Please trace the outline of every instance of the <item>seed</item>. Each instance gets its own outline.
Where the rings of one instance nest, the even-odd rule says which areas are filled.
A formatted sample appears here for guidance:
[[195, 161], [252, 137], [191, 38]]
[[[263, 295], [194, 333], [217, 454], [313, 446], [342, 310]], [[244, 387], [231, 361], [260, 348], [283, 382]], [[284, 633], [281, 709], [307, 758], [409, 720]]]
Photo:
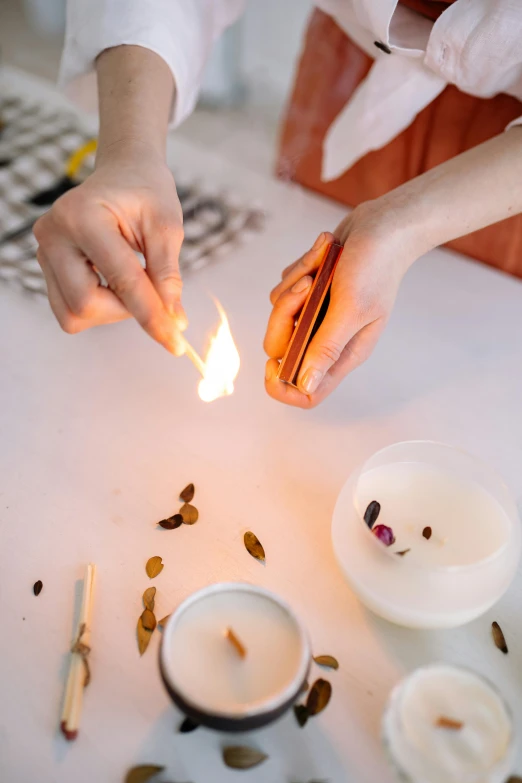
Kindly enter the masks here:
[[162, 620], [158, 621], [158, 626], [161, 626], [159, 627], [164, 628], [171, 615], [170, 614], [160, 619]]
[[191, 525], [198, 521], [199, 513], [196, 507], [187, 503], [185, 503], [180, 510], [180, 514], [182, 518], [184, 524]]
[[163, 569], [164, 565], [160, 556], [153, 556], [147, 561], [146, 566], [146, 570], [147, 574], [151, 579], [157, 576]]
[[269, 756], [255, 749], [244, 746], [233, 746], [231, 747], [225, 747], [223, 751], [223, 758], [224, 762], [229, 768], [240, 769], [250, 769], [257, 766], [265, 761]]
[[154, 611], [155, 597], [156, 591], [156, 587], [150, 587], [145, 590], [143, 595], [143, 599], [144, 607], [152, 612]]
[[150, 641], [152, 635], [152, 631], [147, 629], [143, 627], [142, 617], [140, 616], [137, 626], [137, 630], [138, 646], [141, 657], [146, 650]]
[[33, 592], [35, 596], [38, 596], [41, 592], [43, 588], [43, 584], [41, 580], [39, 580], [34, 583], [33, 588]]
[[431, 538], [432, 534], [432, 529], [430, 526], [426, 526], [423, 530], [422, 533], [423, 537], [427, 540], [429, 540]]
[[265, 552], [263, 547], [256, 535], [250, 531], [249, 531], [244, 534], [244, 544], [247, 550], [251, 556], [260, 561], [265, 562]]
[[449, 718], [445, 716], [440, 716], [437, 720], [435, 725], [438, 727], [453, 730], [459, 730], [463, 728], [463, 722]]
[[395, 538], [392, 529], [386, 525], [380, 524], [373, 528], [372, 532], [384, 545], [389, 547], [395, 543]]
[[332, 687], [330, 683], [323, 679], [318, 679], [312, 686], [307, 701], [306, 706], [309, 716], [315, 716], [324, 710], [328, 704], [331, 697]]
[[170, 530], [180, 527], [183, 522], [183, 518], [181, 514], [176, 514], [168, 518], [162, 520], [158, 522], [158, 525], [165, 529]]
[[502, 630], [497, 622], [492, 622], [492, 634], [494, 642], [498, 649], [502, 651], [504, 654], [508, 654], [508, 649], [506, 641]]
[[125, 783], [145, 783], [157, 775], [164, 770], [164, 767], [155, 765], [140, 765], [132, 768], [127, 772], [125, 779]]
[[145, 629], [152, 632], [156, 627], [157, 623], [154, 613], [150, 610], [146, 608], [143, 612], [141, 616], [142, 623], [144, 628]]
[[199, 728], [199, 724], [187, 716], [181, 724], [179, 728], [179, 733], [189, 733]]
[[194, 497], [195, 491], [194, 483], [190, 483], [184, 488], [180, 494], [180, 500], [186, 503], [190, 503]]
[[332, 656], [328, 655], [315, 656], [314, 659], [315, 663], [326, 668], [337, 670], [339, 668], [339, 664], [336, 658]]
[[370, 529], [372, 529], [379, 515], [381, 510], [381, 506], [379, 502], [374, 500], [369, 503], [364, 515], [364, 520]]
[[309, 717], [309, 713], [306, 705], [301, 704], [294, 706], [294, 712], [297, 722], [302, 729], [306, 724]]

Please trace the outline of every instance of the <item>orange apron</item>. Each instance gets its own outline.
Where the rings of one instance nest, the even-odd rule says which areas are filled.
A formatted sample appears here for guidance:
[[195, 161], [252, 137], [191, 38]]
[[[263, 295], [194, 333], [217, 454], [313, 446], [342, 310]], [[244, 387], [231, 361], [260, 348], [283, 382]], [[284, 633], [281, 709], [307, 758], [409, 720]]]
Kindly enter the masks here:
[[[522, 114], [522, 102], [513, 97], [502, 94], [490, 99], [477, 98], [461, 92], [451, 84], [427, 107], [419, 113], [410, 126], [380, 150], [370, 152], [334, 181], [322, 182], [320, 178], [323, 140], [333, 120], [344, 107], [358, 85], [366, 76], [373, 62], [337, 25], [333, 19], [321, 11], [315, 10], [311, 17], [289, 104], [283, 124], [277, 167], [278, 177], [292, 180], [352, 207], [366, 200], [376, 198], [429, 169], [503, 132], [507, 124]], [[448, 246], [466, 255], [522, 278], [522, 214], [453, 241]], [[451, 0], [403, 0], [405, 5], [435, 20]]]

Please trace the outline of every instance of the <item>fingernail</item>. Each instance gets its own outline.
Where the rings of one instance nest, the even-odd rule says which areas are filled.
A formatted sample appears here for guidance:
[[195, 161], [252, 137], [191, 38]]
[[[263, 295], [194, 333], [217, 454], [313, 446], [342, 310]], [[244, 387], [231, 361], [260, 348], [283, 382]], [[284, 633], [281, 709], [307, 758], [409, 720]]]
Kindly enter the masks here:
[[265, 379], [266, 381], [270, 381], [273, 376], [273, 368], [271, 362], [267, 364], [265, 370]]
[[305, 276], [296, 282], [292, 287], [291, 291], [294, 293], [301, 293], [310, 288], [313, 282], [311, 276]]
[[307, 394], [311, 394], [315, 392], [324, 376], [324, 373], [320, 371], [315, 369], [309, 368], [304, 374], [301, 381], [301, 385], [304, 390]]
[[176, 318], [178, 328], [182, 331], [186, 330], [188, 326], [188, 320], [182, 305], [178, 304], [174, 306], [174, 313], [173, 313]]
[[324, 242], [325, 238], [325, 234], [323, 231], [316, 240], [312, 248], [313, 250], [317, 250], [321, 247]]

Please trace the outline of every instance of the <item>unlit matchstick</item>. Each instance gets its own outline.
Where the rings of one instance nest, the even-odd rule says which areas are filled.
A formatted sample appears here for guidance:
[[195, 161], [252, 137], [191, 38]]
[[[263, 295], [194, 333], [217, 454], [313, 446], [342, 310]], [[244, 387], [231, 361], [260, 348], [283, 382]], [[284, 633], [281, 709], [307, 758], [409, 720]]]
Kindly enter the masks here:
[[82, 600], [76, 636], [71, 651], [71, 659], [66, 688], [61, 723], [61, 729], [67, 740], [74, 740], [78, 735], [84, 687], [88, 684], [88, 672], [87, 657], [90, 650], [90, 643], [93, 591], [95, 568], [94, 564], [87, 564], [83, 585]]
[[245, 647], [239, 639], [231, 628], [227, 628], [225, 635], [226, 637], [233, 646], [239, 655], [243, 660], [246, 656], [247, 652]]
[[185, 347], [185, 354], [192, 362], [200, 374], [205, 378], [205, 373], [206, 369], [205, 364], [199, 355], [188, 341], [184, 337]]

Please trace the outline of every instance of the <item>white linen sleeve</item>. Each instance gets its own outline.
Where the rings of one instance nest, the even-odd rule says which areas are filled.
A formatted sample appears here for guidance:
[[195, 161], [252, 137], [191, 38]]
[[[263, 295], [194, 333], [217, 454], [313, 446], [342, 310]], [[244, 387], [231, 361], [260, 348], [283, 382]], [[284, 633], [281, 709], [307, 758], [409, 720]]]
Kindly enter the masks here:
[[94, 65], [96, 57], [105, 49], [124, 44], [141, 46], [153, 51], [163, 58], [172, 71], [176, 86], [176, 94], [171, 119], [172, 125], [178, 125], [189, 115], [195, 106], [206, 62], [215, 41], [224, 30], [235, 21], [243, 10], [244, 0], [138, 0], [67, 0], [67, 16], [65, 42], [60, 70], [59, 85], [76, 104], [88, 111], [97, 110], [97, 92]]
[[522, 126], [522, 116], [520, 116], [508, 124], [505, 129], [506, 131], [516, 126]]

